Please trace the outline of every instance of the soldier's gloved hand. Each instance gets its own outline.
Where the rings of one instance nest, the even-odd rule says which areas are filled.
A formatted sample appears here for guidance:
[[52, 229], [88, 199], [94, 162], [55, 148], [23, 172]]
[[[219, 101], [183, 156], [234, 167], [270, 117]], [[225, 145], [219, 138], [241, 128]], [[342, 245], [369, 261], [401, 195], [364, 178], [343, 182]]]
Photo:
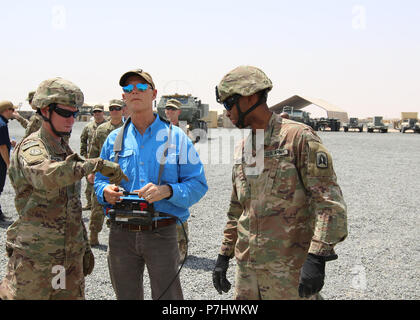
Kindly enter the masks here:
[[213, 284], [218, 293], [222, 295], [222, 291], [226, 293], [230, 290], [231, 286], [231, 283], [227, 280], [226, 275], [229, 265], [229, 258], [228, 256], [220, 255], [219, 253], [216, 263], [215, 267], [213, 271]]
[[103, 165], [99, 172], [103, 175], [107, 177], [109, 177], [110, 184], [112, 184], [119, 185], [123, 179], [127, 181], [129, 181], [129, 179], [120, 168], [119, 164], [107, 160], [103, 160]]
[[90, 159], [86, 159], [83, 165], [86, 174], [94, 173], [99, 172], [103, 175], [110, 178], [110, 183], [113, 184], [119, 185], [123, 179], [129, 181], [128, 177], [125, 175], [118, 164], [110, 161], [99, 158], [94, 158]]
[[321, 291], [324, 284], [325, 272], [325, 257], [316, 255], [309, 253], [306, 260], [303, 265], [301, 271], [299, 282], [299, 286], [298, 290], [300, 298], [308, 298], [313, 295]]
[[83, 257], [83, 270], [84, 276], [91, 274], [94, 268], [95, 262], [94, 256], [91, 250], [87, 250], [89, 251], [86, 251]]

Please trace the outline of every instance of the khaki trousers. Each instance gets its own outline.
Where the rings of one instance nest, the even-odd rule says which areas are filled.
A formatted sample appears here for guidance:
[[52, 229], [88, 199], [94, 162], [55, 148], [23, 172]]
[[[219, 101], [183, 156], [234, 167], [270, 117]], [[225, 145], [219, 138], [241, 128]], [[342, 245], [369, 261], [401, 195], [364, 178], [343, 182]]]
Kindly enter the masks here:
[[174, 224], [156, 229], [152, 231], [138, 231], [136, 232], [125, 230], [115, 224], [111, 224], [110, 230], [108, 250], [108, 263], [111, 281], [118, 300], [144, 300], [143, 276], [145, 264], [147, 266], [151, 287], [152, 299], [157, 300], [167, 288], [173, 280], [173, 283], [161, 298], [162, 300], [183, 300], [183, 295], [179, 275], [175, 278], [178, 269], [179, 257], [177, 238], [176, 224]]

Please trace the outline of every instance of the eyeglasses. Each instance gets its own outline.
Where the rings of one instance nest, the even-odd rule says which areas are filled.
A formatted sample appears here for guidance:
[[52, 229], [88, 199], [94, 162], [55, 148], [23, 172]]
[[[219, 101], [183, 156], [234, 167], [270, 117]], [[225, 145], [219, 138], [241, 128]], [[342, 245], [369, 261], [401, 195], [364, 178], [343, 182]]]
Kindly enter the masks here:
[[238, 95], [234, 95], [226, 99], [223, 103], [224, 106], [227, 111], [230, 111], [237, 102], [240, 96]]
[[14, 108], [8, 108], [9, 112], [10, 111], [14, 110]]
[[101, 113], [104, 111], [96, 110], [92, 112], [94, 113], [93, 114], [97, 113]]
[[173, 111], [177, 110], [179, 110], [173, 107], [167, 107], [164, 109]]
[[121, 111], [122, 109], [122, 107], [118, 106], [113, 106], [109, 107], [110, 112], [111, 111], [115, 111], [113, 110], [117, 111]]
[[74, 112], [66, 109], [58, 108], [60, 107], [56, 107], [52, 110], [62, 117], [67, 118], [69, 118], [73, 116], [73, 118], [76, 118], [79, 113], [79, 110], [75, 111]]
[[[139, 83], [135, 85], [138, 90], [143, 92], [147, 90], [149, 86], [151, 88], [152, 88], [149, 84]], [[130, 84], [128, 85], [123, 87], [123, 91], [126, 93], [131, 93], [134, 89], [134, 85]]]

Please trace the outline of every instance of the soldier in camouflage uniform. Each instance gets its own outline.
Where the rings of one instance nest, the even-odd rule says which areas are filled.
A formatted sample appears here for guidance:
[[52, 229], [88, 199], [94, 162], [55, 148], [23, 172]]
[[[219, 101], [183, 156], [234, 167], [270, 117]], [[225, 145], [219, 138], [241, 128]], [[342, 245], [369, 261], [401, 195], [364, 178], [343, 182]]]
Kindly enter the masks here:
[[[91, 145], [88, 154], [88, 158], [95, 158], [100, 156], [102, 147], [109, 133], [123, 125], [122, 116], [124, 106], [125, 108], [125, 103], [121, 100], [114, 99], [110, 101], [109, 107], [110, 113], [110, 120], [98, 126], [93, 136]], [[89, 225], [90, 234], [89, 239], [91, 246], [99, 245], [98, 235], [102, 228], [104, 220], [104, 216], [103, 207], [99, 203], [94, 192], [92, 192], [91, 199], [91, 215]], [[94, 173], [88, 177], [88, 178], [93, 185], [94, 180]]]
[[84, 277], [92, 272], [94, 265], [94, 258], [87, 240], [87, 234], [83, 223], [80, 196], [80, 180], [89, 173], [100, 172], [108, 176], [117, 184], [127, 178], [115, 163], [96, 158], [86, 160], [73, 152], [62, 137], [70, 134], [78, 109], [83, 103], [83, 95], [80, 89], [69, 81], [59, 78], [53, 78], [41, 83], [34, 96], [34, 103], [40, 110], [43, 120], [41, 129], [22, 140], [16, 147], [12, 157], [9, 169], [9, 177], [16, 193], [15, 203], [19, 218], [7, 229], [6, 250], [9, 259], [6, 275], [0, 285], [0, 299], [84, 299]]
[[[183, 263], [185, 258], [187, 255], [187, 240], [186, 235], [189, 239], [188, 226], [188, 221], [186, 221], [181, 225], [177, 221], [177, 229], [178, 245], [180, 257], [180, 263]], [[179, 126], [179, 116], [181, 113], [181, 108], [182, 103], [176, 99], [169, 99], [165, 106], [165, 114], [166, 118], [170, 121], [172, 125]], [[186, 128], [182, 128], [187, 135], [191, 138], [189, 129], [185, 127]], [[185, 234], [184, 232], [185, 229]]]
[[35, 112], [30, 118], [29, 121], [24, 118], [21, 116], [16, 112], [14, 113], [14, 117], [26, 130], [23, 138], [27, 137], [32, 133], [39, 130], [42, 124], [42, 118], [38, 109], [32, 102], [35, 92], [36, 91], [31, 91], [28, 95], [27, 99], [26, 99], [29, 103], [31, 107]]
[[[80, 154], [85, 157], [89, 156], [88, 155], [88, 151], [92, 141], [93, 136], [98, 126], [107, 121], [104, 117], [104, 109], [103, 105], [95, 105], [93, 108], [92, 113], [94, 117], [94, 120], [89, 122], [84, 128], [81, 135]], [[85, 193], [87, 205], [81, 209], [85, 210], [91, 210], [91, 200], [93, 189], [93, 185], [87, 179], [87, 183]]]
[[281, 117], [271, 112], [266, 104], [267, 94], [272, 87], [271, 81], [260, 69], [249, 66], [241, 66], [231, 71], [224, 77], [216, 88], [217, 101], [224, 104], [228, 116], [237, 128], [252, 127], [252, 133], [235, 149], [235, 162], [232, 175], [233, 190], [222, 245], [213, 274], [213, 283], [219, 293], [226, 292], [230, 289], [230, 284], [226, 277], [230, 257], [236, 256], [237, 265], [235, 283], [235, 299], [282, 299], [321, 298], [318, 294], [324, 283], [325, 262], [336, 259], [334, 246], [347, 237], [347, 223], [346, 206], [333, 167], [331, 155], [323, 145], [320, 139], [310, 127]]

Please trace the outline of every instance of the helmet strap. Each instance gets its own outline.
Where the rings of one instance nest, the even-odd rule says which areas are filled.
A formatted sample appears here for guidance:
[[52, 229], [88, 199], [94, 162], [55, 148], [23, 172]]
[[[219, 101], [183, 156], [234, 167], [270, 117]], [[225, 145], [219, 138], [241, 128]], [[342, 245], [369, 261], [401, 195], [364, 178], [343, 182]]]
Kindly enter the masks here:
[[49, 118], [45, 117], [38, 108], [37, 113], [39, 110], [39, 113], [43, 119], [44, 121], [49, 122], [51, 128], [54, 134], [60, 137], [70, 136], [71, 135], [71, 131], [69, 132], [61, 132], [56, 130], [51, 120], [52, 113], [54, 110], [56, 106], [55, 104], [51, 104], [49, 107]]
[[246, 116], [250, 113], [260, 105], [261, 105], [265, 97], [265, 95], [264, 94], [260, 94], [258, 101], [245, 112], [242, 112], [240, 108], [239, 101], [239, 99], [238, 98], [236, 105], [235, 103], [238, 112], [238, 116], [237, 127], [242, 129], [243, 128], [245, 127], [244, 121]]

